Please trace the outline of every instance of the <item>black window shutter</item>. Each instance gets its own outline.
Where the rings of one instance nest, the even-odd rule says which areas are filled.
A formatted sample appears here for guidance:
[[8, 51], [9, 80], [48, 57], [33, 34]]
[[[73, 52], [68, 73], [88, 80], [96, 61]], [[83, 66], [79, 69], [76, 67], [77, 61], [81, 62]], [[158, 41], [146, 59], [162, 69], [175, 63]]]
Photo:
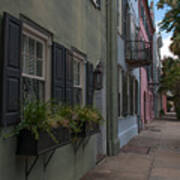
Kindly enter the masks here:
[[134, 111], [134, 91], [133, 93], [134, 89], [134, 85], [133, 82], [134, 84], [133, 78], [134, 77], [130, 76], [130, 114], [133, 115]]
[[123, 115], [126, 116], [128, 115], [128, 88], [127, 85], [128, 87], [127, 81], [127, 77], [125, 72], [123, 72]]
[[17, 19], [6, 13], [4, 13], [3, 26], [3, 57], [2, 62], [1, 83], [1, 101], [0, 103], [2, 104], [1, 109], [1, 124], [6, 126], [7, 125], [11, 125], [16, 124], [19, 120], [20, 122], [20, 99], [21, 77], [21, 64], [20, 60], [21, 46], [22, 22]]
[[65, 67], [66, 69], [65, 63], [65, 59], [66, 55], [65, 52], [65, 48], [62, 46], [56, 43], [53, 43], [52, 58], [52, 97], [55, 102], [60, 103], [65, 103]]
[[118, 116], [122, 115], [121, 114], [121, 95], [118, 91]]
[[136, 79], [135, 84], [135, 112], [137, 115], [138, 111], [138, 81]]
[[69, 105], [73, 105], [73, 56], [70, 50], [66, 49], [66, 89], [65, 93], [66, 95], [65, 94], [66, 98], [66, 103]]
[[93, 64], [92, 64], [89, 62], [87, 62], [86, 67], [86, 105], [93, 106], [93, 102], [94, 86], [94, 77], [93, 68]]

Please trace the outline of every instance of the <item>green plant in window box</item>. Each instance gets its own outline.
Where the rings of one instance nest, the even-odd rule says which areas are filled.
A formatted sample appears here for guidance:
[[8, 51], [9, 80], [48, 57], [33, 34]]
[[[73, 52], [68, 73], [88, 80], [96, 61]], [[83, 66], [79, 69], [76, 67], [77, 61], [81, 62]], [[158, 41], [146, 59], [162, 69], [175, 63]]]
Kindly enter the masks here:
[[[33, 101], [31, 102], [26, 102], [23, 109], [23, 118], [21, 122], [16, 126], [14, 131], [10, 134], [6, 135], [6, 137], [17, 135], [17, 154], [20, 155], [29, 155], [27, 156], [39, 155], [46, 152], [50, 151], [59, 147], [66, 144], [69, 144], [71, 141], [69, 130], [64, 126], [63, 126], [58, 122], [62, 121], [63, 117], [58, 116], [57, 117], [58, 110], [57, 105], [52, 103], [53, 102], [48, 102], [46, 103], [38, 101]], [[58, 119], [54, 118], [58, 117]]]
[[57, 142], [52, 132], [52, 129], [56, 129], [59, 127], [63, 127], [69, 129], [73, 135], [77, 135], [83, 131], [84, 131], [84, 125], [88, 126], [88, 128], [92, 129], [94, 124], [99, 125], [103, 118], [99, 112], [94, 108], [90, 107], [83, 107], [77, 106], [73, 107], [69, 106], [58, 105], [54, 103], [50, 102], [45, 103], [40, 101], [31, 101], [27, 102], [26, 101], [23, 111], [23, 118], [21, 122], [15, 127], [15, 131], [10, 135], [6, 135], [10, 136], [18, 134], [21, 130], [26, 129], [32, 132], [36, 140], [40, 139], [39, 138], [39, 131], [43, 131], [47, 132], [54, 141]]
[[76, 117], [76, 121], [81, 121], [81, 129], [82, 127], [85, 135], [90, 135], [97, 132], [98, 131], [100, 122], [104, 119], [103, 118], [99, 112], [94, 108], [90, 107], [78, 107], [78, 106], [74, 108], [75, 113], [77, 114]]
[[85, 136], [93, 134], [97, 132], [93, 131], [95, 126], [94, 125], [98, 126], [100, 122], [103, 118], [95, 109], [88, 107], [81, 107], [77, 106], [75, 107], [58, 105], [51, 102], [46, 103], [38, 101], [33, 101], [25, 103], [24, 109], [23, 120], [15, 127], [15, 131], [9, 136], [18, 135], [18, 142], [17, 151], [19, 155], [35, 155], [40, 154], [53, 148], [59, 147], [60, 145], [64, 145], [69, 143], [72, 141], [75, 145], [79, 140], [82, 141]]
[[77, 106], [73, 107], [69, 106], [58, 106], [58, 104], [55, 108], [55, 112], [49, 120], [50, 125], [56, 127], [61, 126], [67, 128], [68, 128], [71, 133], [72, 137], [72, 140], [75, 141], [80, 137], [85, 137], [87, 132], [87, 131], [91, 131], [94, 130], [94, 127], [97, 127], [101, 121], [103, 119], [101, 115], [96, 109], [88, 107], [83, 107]]
[[53, 134], [52, 129], [53, 127], [49, 124], [49, 120], [48, 119], [51, 115], [52, 111], [51, 110], [51, 103], [48, 102], [46, 103], [39, 101], [29, 101], [25, 103], [23, 110], [23, 117], [21, 122], [16, 126], [14, 131], [10, 134], [6, 135], [6, 137], [10, 136], [17, 135], [21, 132], [20, 131], [25, 129], [33, 133], [35, 139], [38, 140], [40, 135], [40, 131], [47, 132], [49, 136], [53, 139], [54, 142], [59, 143]]

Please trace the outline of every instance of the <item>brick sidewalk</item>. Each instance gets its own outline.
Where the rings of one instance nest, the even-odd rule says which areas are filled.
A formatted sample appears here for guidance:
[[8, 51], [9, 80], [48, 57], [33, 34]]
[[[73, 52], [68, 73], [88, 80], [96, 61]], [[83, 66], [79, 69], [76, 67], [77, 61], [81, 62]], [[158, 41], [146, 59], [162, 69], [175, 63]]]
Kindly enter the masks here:
[[128, 145], [124, 147], [118, 155], [113, 157], [108, 157], [102, 162], [94, 169], [85, 175], [81, 180], [180, 180], [180, 120], [179, 122], [172, 118], [167, 116], [168, 117], [164, 117], [164, 120], [155, 121], [149, 125], [147, 127], [141, 134], [133, 139]]

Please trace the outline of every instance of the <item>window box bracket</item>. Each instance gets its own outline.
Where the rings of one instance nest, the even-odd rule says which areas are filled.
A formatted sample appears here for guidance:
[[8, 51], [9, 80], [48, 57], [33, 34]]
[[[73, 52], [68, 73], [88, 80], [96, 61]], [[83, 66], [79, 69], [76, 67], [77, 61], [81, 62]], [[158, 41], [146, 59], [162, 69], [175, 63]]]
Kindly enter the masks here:
[[28, 178], [31, 173], [39, 158], [39, 155], [37, 155], [34, 159], [30, 166], [29, 165], [28, 161], [28, 157], [25, 158], [25, 180], [28, 180]]
[[[28, 159], [30, 158], [26, 157], [25, 160], [25, 180], [28, 180], [28, 178], [32, 171], [38, 161], [39, 157], [39, 155], [38, 155], [34, 157], [34, 159], [30, 165], [29, 164]], [[46, 170], [48, 165], [54, 154], [56, 150], [52, 150], [48, 156], [47, 160], [43, 162], [43, 164], [44, 172]]]

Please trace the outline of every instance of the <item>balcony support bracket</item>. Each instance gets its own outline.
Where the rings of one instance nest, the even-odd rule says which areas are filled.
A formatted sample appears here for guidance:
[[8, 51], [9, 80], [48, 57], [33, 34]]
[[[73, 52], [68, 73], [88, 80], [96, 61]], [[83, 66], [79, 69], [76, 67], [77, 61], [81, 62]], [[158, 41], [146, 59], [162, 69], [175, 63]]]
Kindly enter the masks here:
[[55, 153], [56, 150], [53, 150], [49, 155], [46, 161], [45, 160], [43, 164], [44, 170], [46, 170], [49, 163]]
[[29, 167], [28, 161], [28, 157], [26, 157], [25, 162], [25, 180], [28, 180], [28, 178], [33, 169], [37, 162], [39, 158], [39, 155], [37, 155]]

